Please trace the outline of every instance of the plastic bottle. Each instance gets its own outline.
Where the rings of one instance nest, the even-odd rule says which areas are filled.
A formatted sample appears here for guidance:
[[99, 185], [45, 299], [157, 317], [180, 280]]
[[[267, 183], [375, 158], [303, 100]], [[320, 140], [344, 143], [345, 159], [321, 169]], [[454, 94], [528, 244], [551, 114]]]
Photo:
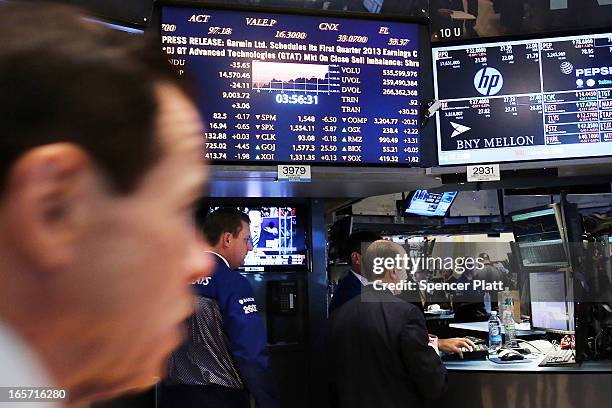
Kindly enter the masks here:
[[484, 297], [484, 306], [487, 314], [491, 314], [492, 307], [491, 304], [491, 297], [489, 293], [490, 292], [485, 292]]
[[499, 294], [500, 306], [500, 314], [503, 319], [503, 312], [507, 310], [509, 310], [513, 311], [513, 307], [514, 307], [513, 303], [514, 301], [509, 291], [509, 287], [505, 287], [504, 291]]
[[492, 311], [490, 318], [488, 322], [489, 338], [489, 351], [495, 351], [502, 347], [502, 341], [501, 322], [498, 317], [496, 311]]
[[515, 322], [513, 316], [512, 309], [503, 311], [503, 322], [505, 333], [505, 338], [504, 347], [511, 348], [516, 347], [516, 331]]

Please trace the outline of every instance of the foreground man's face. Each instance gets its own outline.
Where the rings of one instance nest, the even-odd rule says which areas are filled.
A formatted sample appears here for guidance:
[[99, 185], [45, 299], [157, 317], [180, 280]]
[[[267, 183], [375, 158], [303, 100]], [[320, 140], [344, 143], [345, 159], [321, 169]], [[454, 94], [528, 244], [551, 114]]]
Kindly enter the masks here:
[[158, 88], [159, 110], [157, 127], [162, 156], [143, 178], [134, 192], [125, 196], [102, 194], [98, 196], [95, 205], [95, 214], [87, 224], [87, 232], [81, 239], [77, 260], [72, 266], [76, 284], [80, 285], [80, 302], [85, 305], [79, 312], [89, 313], [90, 326], [76, 328], [75, 336], [82, 336], [84, 342], [91, 342], [91, 353], [83, 355], [83, 379], [90, 379], [92, 384], [83, 384], [81, 389], [71, 390], [72, 396], [78, 400], [111, 396], [109, 390], [117, 391], [154, 384], [157, 376], [162, 376], [167, 357], [182, 341], [182, 322], [192, 311], [192, 297], [189, 283], [211, 273], [211, 266], [202, 241], [193, 228], [192, 209], [193, 203], [201, 194], [207, 178], [201, 143], [202, 126], [195, 107], [176, 87], [161, 84]]

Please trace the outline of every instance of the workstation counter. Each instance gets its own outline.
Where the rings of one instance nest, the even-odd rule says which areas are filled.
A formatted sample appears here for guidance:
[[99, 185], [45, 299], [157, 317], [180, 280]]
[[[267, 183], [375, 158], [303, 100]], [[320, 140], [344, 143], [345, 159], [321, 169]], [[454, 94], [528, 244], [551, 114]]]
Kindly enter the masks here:
[[468, 408], [483, 408], [487, 407], [504, 408], [564, 408], [589, 407], [596, 408], [610, 406], [612, 399], [612, 361], [599, 361], [585, 362], [579, 366], [569, 367], [538, 367], [543, 355], [527, 362], [504, 364], [498, 364], [491, 361], [456, 361], [444, 363], [448, 371], [448, 390], [442, 399], [433, 405], [437, 407]]

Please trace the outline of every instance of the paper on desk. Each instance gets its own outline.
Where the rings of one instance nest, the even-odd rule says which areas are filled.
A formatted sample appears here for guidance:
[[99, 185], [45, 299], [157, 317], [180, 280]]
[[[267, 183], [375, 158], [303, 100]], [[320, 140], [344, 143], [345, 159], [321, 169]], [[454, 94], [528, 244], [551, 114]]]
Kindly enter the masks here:
[[531, 330], [530, 324], [529, 322], [525, 322], [523, 323], [519, 323], [515, 324], [515, 326], [516, 330], [527, 331]]
[[453, 10], [451, 14], [451, 18], [455, 20], [476, 20], [476, 17], [473, 15], [463, 11], [459, 11]]

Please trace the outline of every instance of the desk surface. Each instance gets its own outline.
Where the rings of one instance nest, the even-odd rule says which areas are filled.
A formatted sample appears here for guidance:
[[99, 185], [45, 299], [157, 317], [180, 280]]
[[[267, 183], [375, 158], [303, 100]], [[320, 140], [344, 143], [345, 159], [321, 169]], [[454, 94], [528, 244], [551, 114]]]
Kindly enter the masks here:
[[447, 314], [440, 314], [436, 313], [424, 312], [426, 321], [427, 320], [447, 320], [454, 319], [454, 315], [453, 313]]
[[612, 374], [612, 361], [591, 361], [582, 363], [580, 366], [572, 367], [539, 367], [538, 365], [545, 356], [540, 356], [527, 363], [522, 362], [507, 364], [498, 364], [488, 360], [472, 361], [452, 361], [444, 362], [446, 368], [450, 371], [492, 372], [507, 373], [518, 373], [516, 372], [533, 373], [608, 373]]
[[[460, 329], [464, 330], [481, 332], [488, 333], [488, 322], [483, 322], [461, 323], [453, 323], [449, 324], [450, 328]], [[546, 333], [542, 331], [531, 330], [528, 322], [523, 324], [517, 325], [517, 336], [523, 336], [542, 335]], [[505, 331], [502, 325], [502, 334], [505, 334]]]

